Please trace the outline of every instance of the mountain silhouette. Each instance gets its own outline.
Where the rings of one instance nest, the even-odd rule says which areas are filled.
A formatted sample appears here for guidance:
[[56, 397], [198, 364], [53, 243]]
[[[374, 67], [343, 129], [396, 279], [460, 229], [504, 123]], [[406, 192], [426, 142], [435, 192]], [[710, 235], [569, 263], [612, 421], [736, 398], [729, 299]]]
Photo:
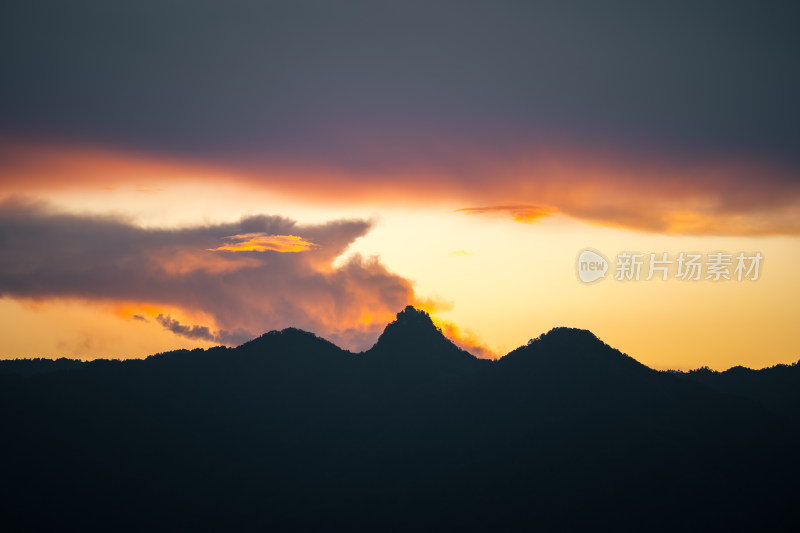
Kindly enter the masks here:
[[555, 328], [531, 341], [525, 346], [515, 349], [500, 360], [501, 365], [515, 365], [515, 370], [524, 367], [537, 372], [572, 372], [584, 370], [588, 373], [612, 371], [617, 372], [646, 372], [647, 367], [628, 356], [608, 346], [587, 330], [560, 327]]
[[172, 351], [137, 360], [114, 361], [26, 360], [0, 362], [0, 414], [3, 426], [0, 500], [5, 520], [15, 530], [100, 529], [432, 531], [449, 530], [764, 530], [796, 530], [800, 373], [797, 365], [761, 370], [666, 372], [653, 370], [604, 343], [588, 331], [558, 327], [493, 362], [478, 359], [449, 342], [427, 314], [408, 306], [389, 324], [372, 349], [355, 354], [298, 328], [269, 332], [238, 347]]
[[379, 338], [374, 347], [367, 352], [371, 357], [391, 356], [413, 361], [442, 362], [449, 364], [456, 361], [461, 362], [475, 359], [472, 355], [458, 348], [436, 327], [428, 314], [408, 305], [404, 310], [397, 314], [396, 320], [388, 324]]
[[466, 378], [488, 363], [459, 348], [436, 327], [428, 314], [408, 305], [404, 310], [397, 314], [396, 320], [388, 324], [375, 345], [361, 355], [366, 363], [381, 373], [389, 375], [392, 382], [403, 377], [415, 380], [418, 384], [422, 382], [432, 387], [440, 386], [439, 379], [457, 380]]

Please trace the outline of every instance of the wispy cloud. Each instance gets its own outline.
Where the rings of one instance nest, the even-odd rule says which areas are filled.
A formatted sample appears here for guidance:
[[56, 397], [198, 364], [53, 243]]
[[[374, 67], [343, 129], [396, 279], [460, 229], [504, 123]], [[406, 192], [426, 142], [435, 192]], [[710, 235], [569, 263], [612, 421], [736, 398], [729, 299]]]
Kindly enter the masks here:
[[449, 251], [448, 256], [453, 257], [471, 257], [475, 254], [474, 253], [466, 250], [454, 250], [450, 252]]
[[542, 219], [550, 216], [557, 211], [556, 208], [533, 205], [515, 205], [501, 205], [478, 207], [473, 207], [457, 209], [458, 212], [462, 212], [468, 214], [508, 216], [518, 222], [529, 224], [537, 223]]
[[263, 233], [248, 233], [246, 234], [236, 235], [225, 237], [228, 243], [216, 248], [209, 249], [209, 251], [230, 251], [235, 252], [254, 251], [258, 252], [269, 251], [273, 251], [285, 253], [300, 252], [307, 251], [319, 245], [305, 240], [301, 237], [292, 235], [270, 235]]
[[168, 315], [158, 314], [155, 320], [165, 328], [171, 331], [177, 335], [191, 339], [208, 341], [215, 343], [229, 345], [239, 345], [254, 337], [253, 333], [243, 329], [239, 328], [233, 331], [219, 330], [212, 332], [210, 328], [206, 326], [194, 325], [185, 325]]

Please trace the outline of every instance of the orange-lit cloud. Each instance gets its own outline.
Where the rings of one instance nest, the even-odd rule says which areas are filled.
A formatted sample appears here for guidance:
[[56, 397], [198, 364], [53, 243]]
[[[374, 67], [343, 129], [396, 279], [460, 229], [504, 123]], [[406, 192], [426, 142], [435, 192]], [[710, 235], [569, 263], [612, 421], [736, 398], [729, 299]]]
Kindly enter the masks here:
[[217, 248], [210, 249], [210, 251], [230, 251], [234, 252], [251, 251], [261, 252], [266, 251], [273, 251], [285, 253], [293, 253], [307, 251], [317, 245], [298, 236], [290, 235], [269, 235], [262, 233], [248, 233], [246, 234], [229, 236], [224, 239], [231, 241]]
[[86, 145], [46, 143], [23, 143], [0, 139], [0, 192], [5, 194], [34, 193], [38, 191], [77, 188], [81, 189], [92, 188], [109, 191], [124, 188], [134, 192], [156, 194], [163, 190], [162, 184], [183, 180], [219, 179], [225, 176], [224, 172], [213, 170], [205, 165], [133, 152]]
[[515, 221], [528, 224], [532, 224], [538, 222], [543, 218], [551, 216], [557, 210], [552, 207], [545, 207], [533, 205], [499, 205], [497, 206], [474, 207], [457, 209], [457, 211], [469, 214], [483, 214], [509, 216]]
[[451, 322], [440, 319], [432, 315], [431, 317], [434, 323], [442, 332], [446, 336], [458, 346], [463, 349], [480, 358], [487, 359], [495, 359], [499, 356], [481, 342], [475, 334], [467, 330], [463, 330]]
[[438, 146], [424, 157], [411, 154], [401, 159], [386, 157], [395, 163], [364, 168], [306, 160], [225, 161], [212, 164], [206, 161], [188, 161], [82, 146], [20, 144], [0, 141], [0, 195], [50, 193], [69, 190], [132, 191], [163, 191], [176, 184], [209, 184], [280, 193], [311, 204], [339, 205], [400, 206], [427, 204], [433, 207], [463, 208], [465, 213], [505, 215], [524, 223], [534, 222], [549, 214], [569, 217], [595, 224], [671, 234], [766, 235], [779, 234], [800, 235], [800, 182], [795, 168], [766, 161], [729, 156], [695, 160], [594, 151], [567, 146], [521, 145], [502, 157], [468, 146]]

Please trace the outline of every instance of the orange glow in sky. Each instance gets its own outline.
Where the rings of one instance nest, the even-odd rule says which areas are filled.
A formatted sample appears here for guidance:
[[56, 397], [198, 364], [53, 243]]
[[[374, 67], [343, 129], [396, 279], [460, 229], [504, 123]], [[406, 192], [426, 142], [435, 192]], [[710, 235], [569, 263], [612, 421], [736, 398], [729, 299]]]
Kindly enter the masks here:
[[[363, 349], [407, 302], [431, 311], [438, 326], [461, 346], [483, 357], [498, 357], [555, 326], [589, 328], [603, 340], [655, 368], [729, 367], [738, 364], [757, 367], [800, 360], [800, 334], [797, 329], [800, 251], [800, 194], [794, 183], [778, 177], [774, 188], [743, 195], [723, 184], [737, 184], [747, 172], [769, 166], [720, 162], [705, 171], [678, 164], [646, 164], [637, 159], [557, 155], [560, 160], [523, 158], [503, 164], [478, 156], [475, 171], [489, 177], [455, 185], [449, 169], [412, 165], [390, 176], [377, 176], [371, 187], [340, 169], [266, 165], [261, 169], [211, 166], [201, 162], [168, 161], [93, 147], [33, 146], [5, 142], [0, 165], [0, 200], [24, 198], [48, 213], [97, 217], [85, 223], [98, 228], [114, 219], [127, 232], [141, 230], [158, 244], [144, 246], [141, 253], [151, 280], [166, 284], [219, 279], [221, 293], [237, 294], [230, 304], [194, 300], [191, 291], [145, 303], [91, 294], [78, 287], [63, 294], [3, 294], [0, 304], [4, 356], [137, 356], [177, 347], [209, 346], [241, 326], [254, 336], [274, 327], [303, 326], [352, 349]], [[575, 277], [575, 254], [588, 246], [612, 257], [622, 251], [667, 252], [759, 251], [765, 257], [762, 276], [757, 282], [604, 281], [587, 287]], [[235, 227], [229, 232], [200, 238], [194, 234], [260, 214], [275, 217], [286, 228], [277, 233]], [[248, 294], [245, 276], [268, 285], [272, 267], [281, 268], [283, 284], [301, 275], [303, 281], [277, 295]], [[343, 223], [364, 220], [365, 231], [340, 235]], [[292, 313], [277, 313], [279, 299], [296, 300]], [[109, 259], [109, 268], [120, 268], [134, 259]], [[701, 184], [694, 177], [700, 171], [718, 176]], [[637, 181], [638, 174], [657, 174], [657, 180]], [[161, 232], [176, 232], [162, 244]], [[301, 224], [317, 224], [309, 235]], [[32, 336], [31, 330], [52, 333]]]

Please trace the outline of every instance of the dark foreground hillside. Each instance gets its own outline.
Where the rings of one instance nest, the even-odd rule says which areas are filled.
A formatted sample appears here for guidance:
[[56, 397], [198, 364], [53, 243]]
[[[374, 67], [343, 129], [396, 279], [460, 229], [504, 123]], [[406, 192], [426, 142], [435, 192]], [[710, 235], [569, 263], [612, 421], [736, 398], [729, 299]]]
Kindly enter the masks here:
[[272, 332], [234, 349], [179, 351], [126, 362], [5, 362], [0, 365], [0, 414], [2, 418], [0, 478], [3, 522], [18, 530], [101, 529], [427, 531], [456, 530], [797, 530], [798, 519], [798, 367], [784, 367], [735, 376], [705, 372], [683, 374], [654, 371], [602, 343], [588, 331], [557, 328], [495, 362], [479, 360], [449, 343], [423, 313], [407, 307], [368, 352], [354, 355], [299, 329]]

